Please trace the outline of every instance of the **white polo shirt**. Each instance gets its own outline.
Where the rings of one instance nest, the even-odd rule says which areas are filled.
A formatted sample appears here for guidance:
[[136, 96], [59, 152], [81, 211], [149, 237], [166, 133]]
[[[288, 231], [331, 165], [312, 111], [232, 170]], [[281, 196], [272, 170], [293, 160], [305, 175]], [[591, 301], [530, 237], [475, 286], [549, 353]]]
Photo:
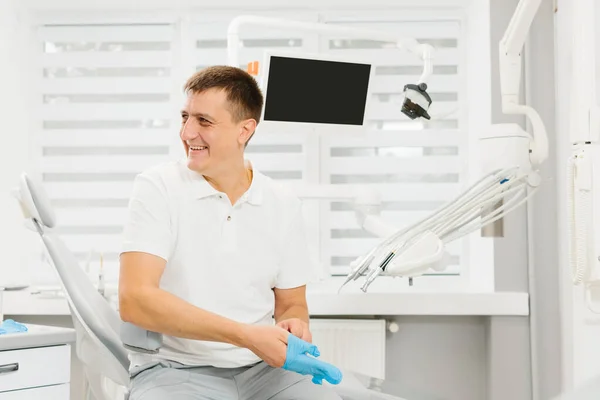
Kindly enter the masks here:
[[[165, 259], [167, 264], [160, 283], [161, 288], [198, 307], [242, 323], [268, 325], [273, 324], [274, 300], [273, 288], [293, 288], [307, 284], [312, 268], [304, 232], [300, 200], [280, 187], [268, 177], [255, 170], [249, 190], [232, 206], [227, 196], [213, 188], [201, 175], [188, 169], [185, 160], [160, 165], [137, 175], [129, 205], [129, 217], [124, 230], [123, 252], [145, 252]], [[132, 367], [159, 359], [171, 360], [188, 365], [210, 365], [220, 367], [235, 367], [248, 365], [261, 360], [251, 351], [223, 343], [184, 339], [165, 335], [164, 343], [157, 356], [131, 352]]]

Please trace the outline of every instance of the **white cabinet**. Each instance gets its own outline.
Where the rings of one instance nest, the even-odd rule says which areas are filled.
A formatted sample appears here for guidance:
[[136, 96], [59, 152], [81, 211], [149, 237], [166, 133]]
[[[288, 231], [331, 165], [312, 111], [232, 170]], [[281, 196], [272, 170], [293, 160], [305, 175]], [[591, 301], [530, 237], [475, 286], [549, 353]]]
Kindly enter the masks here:
[[69, 399], [70, 391], [70, 385], [68, 384], [37, 388], [21, 390], [3, 393], [0, 393], [0, 400], [62, 400]]
[[60, 345], [56, 346], [0, 351], [0, 393], [9, 391], [53, 385], [68, 383], [70, 382], [70, 364], [71, 360], [70, 349], [70, 345]]
[[69, 400], [70, 394], [71, 358], [71, 344], [75, 338], [74, 329], [28, 325], [28, 332], [0, 335], [0, 400], [11, 400], [15, 399], [24, 400], [34, 399], [55, 400]]

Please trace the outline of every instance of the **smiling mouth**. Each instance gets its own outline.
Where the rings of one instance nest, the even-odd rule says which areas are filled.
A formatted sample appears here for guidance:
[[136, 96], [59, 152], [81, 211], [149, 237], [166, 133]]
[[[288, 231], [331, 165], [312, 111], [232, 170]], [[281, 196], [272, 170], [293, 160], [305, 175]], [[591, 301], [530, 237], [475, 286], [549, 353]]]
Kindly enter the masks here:
[[206, 150], [209, 148], [206, 146], [190, 146], [189, 149], [193, 151], [197, 151]]

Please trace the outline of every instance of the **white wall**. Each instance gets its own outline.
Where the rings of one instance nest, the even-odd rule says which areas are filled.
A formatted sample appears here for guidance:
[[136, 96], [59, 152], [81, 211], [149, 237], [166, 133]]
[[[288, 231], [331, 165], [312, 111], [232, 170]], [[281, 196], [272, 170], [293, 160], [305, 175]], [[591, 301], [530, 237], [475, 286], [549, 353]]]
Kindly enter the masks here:
[[25, 237], [29, 234], [22, 229], [22, 220], [17, 203], [10, 195], [10, 189], [18, 184], [19, 174], [29, 165], [28, 152], [29, 147], [28, 132], [29, 120], [36, 114], [36, 108], [26, 96], [28, 92], [24, 70], [29, 65], [25, 51], [28, 32], [22, 27], [28, 25], [23, 22], [26, 15], [18, 10], [18, 0], [1, 0], [0, 5], [0, 119], [0, 198], [0, 252], [2, 259], [0, 266], [0, 284], [17, 281], [28, 276], [26, 252], [20, 244], [27, 242]]
[[[570, 94], [573, 81], [572, 73], [577, 70], [577, 66], [572, 64], [572, 39], [573, 31], [576, 26], [572, 20], [573, 2], [562, 1], [559, 6], [556, 15], [556, 57], [557, 73], [556, 77], [557, 91], [557, 110], [565, 110], [556, 114], [556, 119], [559, 136], [559, 173], [558, 178], [560, 184], [558, 193], [560, 233], [560, 259], [562, 268], [561, 291], [561, 309], [563, 321], [561, 332], [563, 337], [562, 355], [564, 360], [563, 382], [566, 388], [577, 387], [590, 378], [600, 376], [600, 316], [591, 312], [585, 305], [583, 289], [579, 286], [575, 287], [571, 282], [571, 272], [568, 260], [566, 200], [566, 181], [567, 161], [570, 156], [569, 125], [569, 109], [572, 99]], [[600, 35], [596, 34], [596, 40], [600, 42]], [[596, 5], [597, 9], [600, 13], [600, 6]], [[600, 50], [596, 56], [600, 58]], [[595, 233], [598, 234], [598, 226]]]
[[[395, 394], [408, 399], [473, 400], [493, 399], [487, 396], [488, 380], [487, 356], [487, 344], [489, 333], [486, 317], [406, 316], [393, 319], [399, 324], [399, 333], [389, 335], [386, 344], [386, 373], [389, 380], [389, 386]], [[494, 392], [497, 399], [525, 399], [522, 397], [510, 397], [510, 393], [523, 393], [521, 384], [512, 379], [510, 387], [495, 387]]]
[[[521, 290], [530, 292], [531, 318], [491, 318], [488, 341], [490, 349], [489, 360], [489, 399], [548, 399], [561, 392], [560, 377], [561, 372], [559, 303], [558, 296], [559, 264], [557, 260], [557, 220], [550, 217], [556, 213], [557, 170], [554, 87], [553, 83], [554, 73], [553, 32], [554, 0], [543, 0], [533, 22], [529, 35], [529, 47], [524, 53], [524, 65], [530, 73], [522, 75], [528, 82], [521, 83], [522, 99], [536, 109], [545, 123], [549, 139], [550, 155], [540, 169], [544, 184], [531, 202], [531, 226], [527, 222], [528, 211], [525, 207], [516, 211], [505, 219], [505, 237], [495, 240], [495, 282], [497, 291]], [[491, 33], [492, 43], [497, 43], [505, 32], [508, 22], [513, 15], [519, 0], [491, 0]], [[526, 128], [525, 118], [505, 115], [501, 113], [497, 51], [492, 51], [492, 114], [494, 123], [515, 122]], [[534, 268], [530, 276], [528, 268], [530, 262]], [[531, 246], [528, 246], [528, 234], [532, 235]]]
[[555, 98], [554, 39], [552, 33], [554, 29], [554, 0], [543, 0], [531, 28], [526, 56], [527, 70], [525, 92], [528, 92], [527, 101], [540, 115], [546, 126], [550, 151], [547, 159], [539, 169], [544, 183], [530, 203], [531, 218], [528, 225], [532, 235], [532, 243], [528, 260], [533, 269], [528, 277], [530, 294], [531, 324], [533, 343], [533, 378], [536, 383], [533, 399], [549, 399], [559, 394], [562, 390], [560, 380], [562, 369], [562, 358], [560, 352], [549, 350], [560, 348], [559, 280], [560, 272], [560, 264], [558, 260], [558, 248], [559, 244], [557, 219], [552, 217], [557, 214], [557, 174], [559, 169], [557, 152], [558, 144], [558, 130], [555, 123], [556, 107]]

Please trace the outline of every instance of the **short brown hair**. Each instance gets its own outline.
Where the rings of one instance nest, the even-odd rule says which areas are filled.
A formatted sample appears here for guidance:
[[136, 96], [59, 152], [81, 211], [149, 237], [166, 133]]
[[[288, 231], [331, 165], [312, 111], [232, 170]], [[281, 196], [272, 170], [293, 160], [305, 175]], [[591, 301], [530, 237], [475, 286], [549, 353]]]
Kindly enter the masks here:
[[232, 106], [230, 110], [233, 120], [236, 122], [251, 118], [255, 120], [259, 124], [264, 100], [262, 93], [254, 77], [253, 77], [245, 71], [239, 68], [228, 66], [212, 66], [203, 69], [197, 72], [189, 78], [184, 87], [185, 94], [194, 93], [199, 93], [209, 89], [215, 88], [224, 90], [227, 95], [227, 99]]

